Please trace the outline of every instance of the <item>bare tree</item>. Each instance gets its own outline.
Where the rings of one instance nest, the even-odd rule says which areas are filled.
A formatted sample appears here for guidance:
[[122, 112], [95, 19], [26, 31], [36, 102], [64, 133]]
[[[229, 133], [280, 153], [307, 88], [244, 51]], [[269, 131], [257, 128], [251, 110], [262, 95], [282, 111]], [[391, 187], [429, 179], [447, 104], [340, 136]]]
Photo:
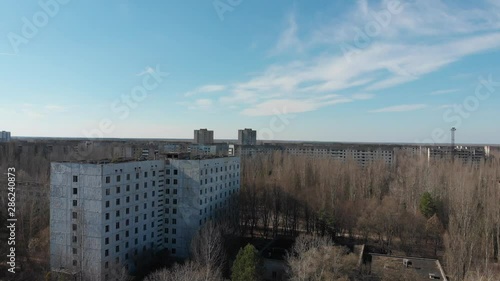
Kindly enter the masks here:
[[206, 272], [210, 270], [196, 262], [189, 261], [184, 264], [175, 264], [172, 268], [168, 269], [163, 269], [155, 272], [147, 276], [143, 281], [219, 281], [223, 280], [222, 276], [220, 271], [211, 271], [211, 274], [207, 276]]
[[210, 221], [204, 225], [193, 238], [191, 244], [191, 256], [193, 261], [204, 269], [206, 278], [207, 278], [217, 272], [221, 272], [225, 262], [224, 242], [223, 235], [223, 228], [220, 224]]

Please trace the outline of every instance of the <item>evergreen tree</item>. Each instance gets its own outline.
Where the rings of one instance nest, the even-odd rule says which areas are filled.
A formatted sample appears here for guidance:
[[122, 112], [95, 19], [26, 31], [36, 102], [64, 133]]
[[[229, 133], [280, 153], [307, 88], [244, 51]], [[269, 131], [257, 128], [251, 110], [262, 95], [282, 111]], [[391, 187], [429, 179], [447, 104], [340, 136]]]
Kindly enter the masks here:
[[247, 244], [244, 248], [240, 249], [238, 253], [235, 261], [232, 267], [231, 281], [250, 281], [259, 280], [259, 276], [260, 260], [258, 252], [253, 245]]
[[421, 196], [420, 201], [419, 208], [421, 213], [427, 218], [429, 218], [433, 216], [436, 212], [436, 205], [432, 196], [429, 192], [426, 192]]

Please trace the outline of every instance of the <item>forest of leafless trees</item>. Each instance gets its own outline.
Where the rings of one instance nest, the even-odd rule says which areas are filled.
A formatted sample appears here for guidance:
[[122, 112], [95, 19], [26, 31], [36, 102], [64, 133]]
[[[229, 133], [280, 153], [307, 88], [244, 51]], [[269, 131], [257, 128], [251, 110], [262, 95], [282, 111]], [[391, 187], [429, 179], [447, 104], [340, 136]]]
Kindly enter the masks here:
[[478, 164], [467, 163], [446, 159], [433, 161], [409, 155], [398, 155], [395, 165], [389, 166], [382, 163], [373, 163], [363, 168], [353, 162], [342, 163], [333, 160], [296, 157], [281, 154], [253, 156], [242, 160], [242, 187], [240, 197], [241, 227], [242, 235], [272, 237], [279, 235], [297, 235], [301, 233], [312, 233], [337, 238], [348, 238], [375, 244], [388, 253], [399, 252], [406, 255], [415, 256], [437, 257], [443, 261], [448, 275], [455, 280], [478, 280], [479, 276], [496, 276], [499, 281], [498, 268], [500, 233], [500, 164], [498, 157]]

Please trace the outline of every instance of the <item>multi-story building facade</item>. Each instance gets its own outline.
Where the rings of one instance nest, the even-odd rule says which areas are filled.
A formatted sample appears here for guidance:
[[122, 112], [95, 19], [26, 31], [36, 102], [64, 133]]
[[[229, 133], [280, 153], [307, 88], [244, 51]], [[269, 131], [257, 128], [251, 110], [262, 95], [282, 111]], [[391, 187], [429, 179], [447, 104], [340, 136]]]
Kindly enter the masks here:
[[394, 144], [376, 144], [310, 143], [269, 143], [261, 145], [236, 145], [235, 154], [239, 156], [247, 156], [255, 154], [269, 154], [277, 152], [306, 157], [315, 158], [328, 158], [344, 162], [349, 161], [353, 161], [363, 166], [374, 162], [389, 164], [395, 163], [398, 154], [403, 153], [416, 156], [424, 157], [428, 160], [449, 159], [453, 157], [464, 161], [477, 163], [490, 157], [490, 146], [455, 146], [453, 150], [448, 146], [425, 145], [427, 146]]
[[11, 140], [11, 133], [7, 131], [1, 131], [0, 134], [0, 142], [10, 142]]
[[175, 159], [113, 163], [52, 163], [51, 180], [50, 224], [51, 228], [51, 267], [53, 271], [69, 272], [81, 280], [112, 280], [114, 271], [118, 267], [122, 267], [133, 273], [141, 261], [155, 253], [166, 250], [174, 257], [188, 257], [191, 238], [204, 223], [221, 215], [224, 208], [228, 207], [233, 195], [239, 191], [240, 161], [237, 157], [190, 160]]
[[211, 130], [204, 129], [200, 129], [198, 130], [194, 130], [194, 143], [197, 144], [205, 145], [209, 145], [214, 143], [214, 132]]
[[245, 130], [238, 130], [238, 144], [241, 145], [256, 145], [257, 143], [257, 132], [258, 131], [247, 128], [243, 129]]
[[372, 162], [382, 162], [388, 164], [392, 164], [394, 160], [394, 151], [393, 147], [385, 146], [363, 145], [321, 145], [299, 144], [264, 144], [266, 145], [246, 146], [236, 146], [236, 155], [245, 156], [256, 154], [268, 154], [276, 152], [281, 152], [293, 155], [315, 158], [330, 158], [344, 162], [352, 160], [364, 166], [365, 165]]

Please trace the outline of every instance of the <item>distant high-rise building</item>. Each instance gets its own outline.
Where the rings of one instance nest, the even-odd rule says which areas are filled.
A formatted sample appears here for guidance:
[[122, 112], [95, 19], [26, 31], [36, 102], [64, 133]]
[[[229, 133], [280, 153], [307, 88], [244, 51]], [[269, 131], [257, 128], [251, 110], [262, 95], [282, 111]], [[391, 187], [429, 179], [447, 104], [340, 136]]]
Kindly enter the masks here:
[[1, 131], [0, 136], [0, 142], [7, 142], [11, 141], [11, 133], [7, 131]]
[[257, 132], [258, 131], [247, 128], [243, 129], [245, 130], [238, 130], [238, 144], [243, 145], [256, 145], [257, 143]]
[[214, 136], [213, 131], [209, 130], [205, 129], [201, 129], [197, 130], [194, 131], [194, 143], [197, 144], [207, 145], [208, 144], [213, 144], [214, 142]]

